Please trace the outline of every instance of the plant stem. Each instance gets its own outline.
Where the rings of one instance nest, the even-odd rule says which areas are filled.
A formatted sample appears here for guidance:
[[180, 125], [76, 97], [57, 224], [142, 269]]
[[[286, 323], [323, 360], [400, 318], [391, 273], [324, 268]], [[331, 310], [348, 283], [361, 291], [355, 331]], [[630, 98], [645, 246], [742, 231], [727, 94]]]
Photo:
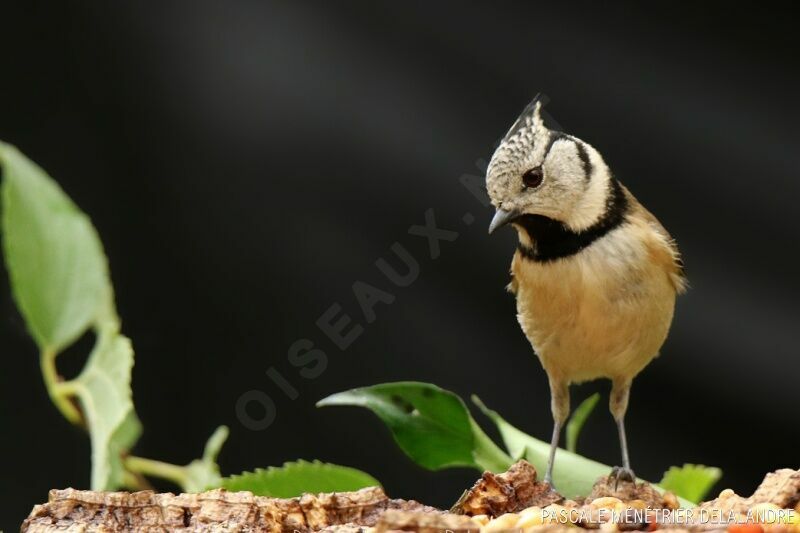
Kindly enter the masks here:
[[512, 458], [496, 445], [483, 431], [474, 420], [470, 418], [470, 422], [474, 437], [474, 444], [473, 457], [480, 468], [495, 473], [502, 472], [508, 469], [513, 462]]
[[141, 475], [135, 474], [129, 470], [123, 470], [123, 480], [122, 487], [128, 489], [137, 491], [144, 490], [150, 488], [144, 479]]
[[125, 468], [131, 472], [167, 480], [172, 482], [180, 487], [184, 487], [187, 480], [187, 475], [185, 467], [164, 462], [135, 456], [129, 456], [123, 460]]
[[55, 363], [56, 353], [53, 349], [46, 349], [40, 353], [40, 366], [44, 381], [49, 395], [54, 404], [66, 419], [71, 423], [77, 425], [82, 425], [82, 417], [80, 412], [72, 402], [70, 393], [71, 389], [64, 384], [58, 374]]

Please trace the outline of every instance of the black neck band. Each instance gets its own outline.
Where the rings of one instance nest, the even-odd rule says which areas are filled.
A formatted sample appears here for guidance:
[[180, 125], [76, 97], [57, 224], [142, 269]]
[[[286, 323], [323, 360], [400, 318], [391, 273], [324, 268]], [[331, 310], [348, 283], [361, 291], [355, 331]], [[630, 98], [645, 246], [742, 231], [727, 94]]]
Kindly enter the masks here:
[[594, 242], [622, 224], [629, 206], [624, 190], [616, 179], [611, 178], [605, 212], [601, 218], [591, 226], [581, 231], [576, 232], [566, 227], [563, 223], [541, 215], [524, 214], [513, 221], [524, 228], [532, 242], [532, 246], [526, 246], [521, 243], [517, 246], [524, 258], [537, 262], [546, 262], [575, 255]]

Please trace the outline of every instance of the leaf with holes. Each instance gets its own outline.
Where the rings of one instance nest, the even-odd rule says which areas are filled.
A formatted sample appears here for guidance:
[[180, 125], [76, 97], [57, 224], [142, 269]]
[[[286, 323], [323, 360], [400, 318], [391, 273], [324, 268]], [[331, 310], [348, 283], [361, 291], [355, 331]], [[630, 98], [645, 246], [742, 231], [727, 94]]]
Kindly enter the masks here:
[[300, 460], [296, 462], [287, 462], [281, 467], [271, 467], [228, 477], [222, 480], [221, 487], [231, 491], [249, 491], [256, 495], [283, 498], [289, 498], [299, 496], [304, 493], [321, 493], [354, 491], [365, 487], [380, 486], [379, 482], [367, 473], [351, 468], [317, 461], [309, 462]]
[[79, 338], [93, 324], [100, 320], [115, 320], [107, 263], [100, 240], [88, 217], [78, 208], [47, 173], [12, 146], [0, 142], [0, 169], [2, 173], [2, 216], [4, 252], [14, 296], [30, 332], [41, 351], [59, 352]]
[[400, 448], [414, 461], [425, 468], [435, 470], [458, 466], [464, 466], [503, 472], [511, 463], [511, 459], [491, 441], [474, 421], [460, 398], [454, 394], [431, 384], [415, 382], [395, 382], [354, 389], [332, 395], [318, 402], [317, 406], [348, 405], [366, 407], [372, 411], [387, 425]]

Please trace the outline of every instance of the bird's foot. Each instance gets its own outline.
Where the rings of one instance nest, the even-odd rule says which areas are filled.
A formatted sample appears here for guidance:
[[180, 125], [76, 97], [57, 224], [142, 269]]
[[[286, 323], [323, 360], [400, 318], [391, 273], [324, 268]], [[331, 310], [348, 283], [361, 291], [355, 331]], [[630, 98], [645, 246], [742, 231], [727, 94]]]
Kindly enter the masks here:
[[609, 476], [609, 482], [613, 480], [614, 482], [614, 490], [616, 491], [620, 481], [634, 483], [636, 479], [634, 472], [630, 468], [614, 466]]
[[550, 476], [545, 476], [543, 479], [543, 483], [547, 484], [549, 487], [549, 491], [552, 492], [557, 493], [557, 491], [554, 485]]

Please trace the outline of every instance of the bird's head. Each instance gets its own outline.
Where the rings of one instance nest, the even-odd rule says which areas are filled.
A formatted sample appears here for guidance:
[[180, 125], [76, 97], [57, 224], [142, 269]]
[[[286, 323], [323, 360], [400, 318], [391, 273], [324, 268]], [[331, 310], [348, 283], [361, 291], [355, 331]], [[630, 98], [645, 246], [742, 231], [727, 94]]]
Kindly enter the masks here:
[[541, 115], [542, 100], [537, 96], [525, 109], [508, 132], [494, 153], [488, 166], [486, 181], [488, 193], [496, 212], [489, 229], [490, 233], [509, 223], [521, 230], [526, 219], [532, 217], [560, 223], [567, 229], [578, 232], [591, 226], [604, 216], [609, 191], [610, 173], [600, 154], [590, 145], [574, 137], [547, 127]]

